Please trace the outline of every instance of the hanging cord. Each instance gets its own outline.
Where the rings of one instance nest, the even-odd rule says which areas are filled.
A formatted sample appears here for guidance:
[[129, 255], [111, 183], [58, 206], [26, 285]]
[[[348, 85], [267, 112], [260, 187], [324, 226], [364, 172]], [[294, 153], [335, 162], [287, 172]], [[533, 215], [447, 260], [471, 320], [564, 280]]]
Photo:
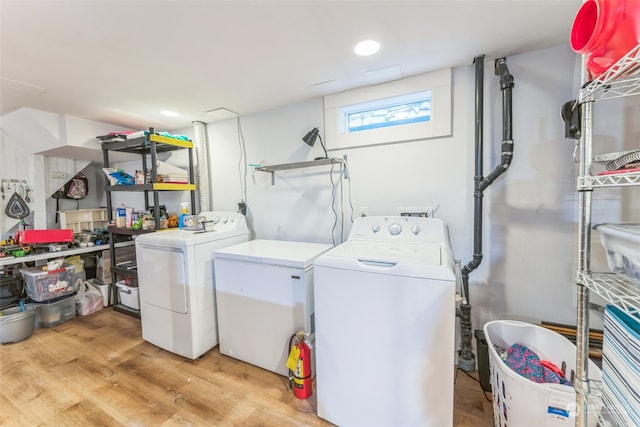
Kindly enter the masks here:
[[242, 130], [241, 124], [239, 115], [236, 119], [237, 124], [238, 140], [240, 148], [240, 155], [238, 167], [240, 178], [241, 194], [242, 202], [246, 204], [247, 202], [247, 174], [246, 147], [244, 136]]
[[457, 378], [459, 370], [460, 371], [467, 375], [469, 378], [481, 385], [481, 391], [482, 391], [485, 398], [488, 402], [492, 402], [493, 400], [488, 397], [486, 392], [482, 389], [482, 385], [479, 379], [475, 378], [474, 376], [460, 368], [456, 368], [456, 373], [454, 379], [454, 383], [455, 385]]
[[345, 175], [345, 179], [347, 179], [348, 183], [348, 189], [347, 187], [349, 201], [350, 211], [350, 221], [352, 224], [354, 220], [353, 213], [354, 215], [354, 210], [352, 202], [351, 183], [349, 167], [347, 162], [346, 155], [344, 159], [344, 164], [345, 168], [344, 171]]
[[345, 238], [344, 233], [345, 226], [344, 225], [344, 194], [342, 178], [343, 176], [343, 165], [341, 162], [340, 167], [339, 175], [340, 187], [340, 208], [341, 222], [340, 239], [340, 243], [344, 242]]
[[334, 163], [332, 161], [331, 163], [331, 169], [329, 173], [332, 191], [331, 192], [332, 197], [331, 208], [334, 214], [334, 219], [335, 217], [334, 224], [332, 230], [332, 242], [334, 247], [336, 246], [335, 237], [335, 232], [337, 225], [338, 217], [337, 212], [335, 209], [335, 188], [336, 186], [333, 180]]
[[347, 194], [350, 210], [349, 220], [352, 224], [354, 220], [353, 216], [354, 210], [352, 200], [351, 183], [347, 160], [347, 156], [343, 155], [343, 160], [340, 164], [340, 198], [341, 206], [340, 204], [341, 214], [341, 231], [340, 235], [341, 237], [340, 244], [346, 240], [346, 235], [344, 201], [345, 196], [343, 179], [348, 181], [347, 190], [348, 194]]
[[[288, 369], [288, 373], [289, 385], [290, 391], [293, 387], [293, 378], [294, 374], [292, 370], [291, 372], [291, 369]], [[290, 337], [288, 350], [291, 351], [292, 345], [293, 345], [293, 341], [295, 338], [297, 334], [294, 334]]]

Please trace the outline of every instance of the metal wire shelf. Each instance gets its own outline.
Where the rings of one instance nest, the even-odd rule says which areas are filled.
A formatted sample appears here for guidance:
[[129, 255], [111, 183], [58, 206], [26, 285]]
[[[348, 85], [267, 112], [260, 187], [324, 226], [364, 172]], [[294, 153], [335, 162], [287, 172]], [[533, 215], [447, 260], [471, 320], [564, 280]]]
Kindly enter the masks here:
[[599, 187], [607, 187], [611, 186], [616, 187], [638, 185], [640, 185], [640, 172], [634, 172], [632, 173], [623, 173], [588, 176], [578, 176], [578, 189], [589, 189]]
[[609, 302], [621, 308], [631, 314], [640, 313], [640, 282], [635, 282], [620, 275], [613, 273], [586, 273], [578, 270], [577, 275], [577, 281], [585, 286]]
[[628, 96], [640, 93], [640, 43], [621, 58], [605, 72], [595, 78], [584, 86], [579, 92], [578, 98], [579, 102], [594, 101]]
[[599, 427], [616, 427], [617, 425], [612, 416], [609, 409], [605, 406], [602, 394], [603, 394], [603, 381], [589, 380], [587, 390], [587, 383], [578, 381], [575, 385], [576, 392], [581, 394], [586, 400], [589, 416], [595, 416]]

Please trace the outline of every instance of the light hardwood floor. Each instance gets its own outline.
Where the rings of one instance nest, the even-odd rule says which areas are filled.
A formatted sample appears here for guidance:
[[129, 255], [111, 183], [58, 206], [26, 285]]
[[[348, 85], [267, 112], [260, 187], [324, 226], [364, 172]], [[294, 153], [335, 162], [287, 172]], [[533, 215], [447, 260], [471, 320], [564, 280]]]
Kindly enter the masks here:
[[[286, 378], [220, 354], [217, 347], [194, 361], [172, 354], [142, 340], [140, 320], [107, 308], [88, 316], [75, 318], [50, 329], [36, 329], [32, 337], [22, 342], [0, 346], [0, 425], [7, 426], [302, 426], [332, 426], [317, 416], [315, 394], [307, 400], [295, 399]], [[492, 426], [492, 405], [483, 394], [479, 384], [459, 370], [456, 376], [454, 426]]]

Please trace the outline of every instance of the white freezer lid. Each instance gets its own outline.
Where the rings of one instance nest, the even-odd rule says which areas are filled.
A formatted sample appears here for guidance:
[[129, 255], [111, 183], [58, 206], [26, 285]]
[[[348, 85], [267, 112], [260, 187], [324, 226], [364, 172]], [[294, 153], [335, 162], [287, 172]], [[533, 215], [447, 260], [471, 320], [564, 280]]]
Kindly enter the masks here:
[[364, 240], [350, 240], [321, 255], [314, 263], [315, 267], [319, 266], [350, 270], [368, 271], [393, 275], [419, 277], [446, 280], [454, 280], [455, 278], [449, 253], [440, 244], [424, 243], [404, 243]]
[[214, 251], [214, 257], [217, 259], [226, 259], [244, 261], [265, 264], [304, 269], [312, 265], [314, 260], [323, 253], [332, 248], [331, 244], [325, 244], [302, 242], [257, 239], [251, 241], [245, 242]]

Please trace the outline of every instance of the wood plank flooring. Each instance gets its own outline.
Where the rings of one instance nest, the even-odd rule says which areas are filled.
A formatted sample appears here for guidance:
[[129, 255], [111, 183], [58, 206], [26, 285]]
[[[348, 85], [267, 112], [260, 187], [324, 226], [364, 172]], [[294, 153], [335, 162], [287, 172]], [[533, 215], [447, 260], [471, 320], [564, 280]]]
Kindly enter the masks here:
[[[107, 308], [88, 316], [75, 318], [50, 329], [36, 329], [32, 337], [22, 342], [0, 346], [0, 425], [5, 426], [332, 426], [317, 416], [315, 394], [307, 400], [295, 399], [286, 378], [220, 354], [217, 347], [194, 361], [170, 353], [142, 340], [140, 320]], [[489, 393], [485, 398], [478, 382], [459, 370], [456, 376], [454, 427], [475, 427], [492, 426], [492, 406]]]

